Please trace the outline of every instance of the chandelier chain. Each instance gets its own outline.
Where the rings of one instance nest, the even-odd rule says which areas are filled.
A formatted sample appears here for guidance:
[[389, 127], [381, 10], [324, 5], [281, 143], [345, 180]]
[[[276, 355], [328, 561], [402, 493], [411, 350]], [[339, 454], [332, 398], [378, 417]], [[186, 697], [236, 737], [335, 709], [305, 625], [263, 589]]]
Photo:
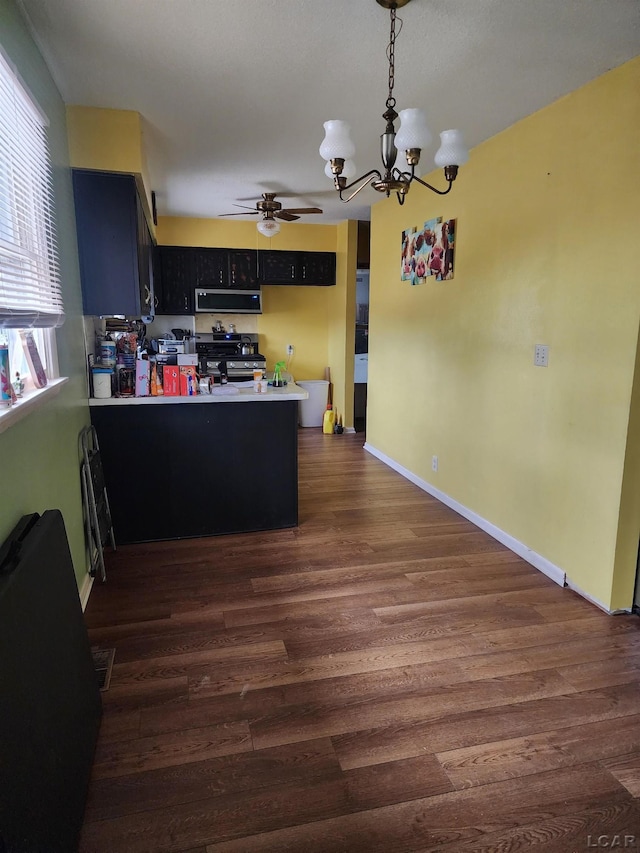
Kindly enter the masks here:
[[387, 54], [389, 63], [389, 73], [388, 80], [389, 92], [386, 104], [387, 108], [394, 108], [396, 103], [393, 93], [395, 78], [395, 48], [396, 32], [395, 28], [396, 24], [396, 7], [392, 6], [390, 10], [390, 38], [387, 50]]

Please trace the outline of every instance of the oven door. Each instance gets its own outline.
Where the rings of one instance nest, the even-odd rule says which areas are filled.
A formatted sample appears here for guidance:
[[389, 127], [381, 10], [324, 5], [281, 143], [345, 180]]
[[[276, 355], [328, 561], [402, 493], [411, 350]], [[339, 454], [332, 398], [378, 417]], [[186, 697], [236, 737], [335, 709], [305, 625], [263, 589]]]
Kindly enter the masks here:
[[[231, 367], [227, 365], [227, 374], [229, 382], [252, 382], [254, 379], [254, 367], [236, 366]], [[218, 368], [218, 363], [222, 360], [219, 358], [213, 358], [206, 357], [200, 362], [201, 373], [213, 377], [215, 382], [220, 382], [220, 372]]]
[[195, 289], [195, 311], [202, 313], [219, 313], [258, 314], [262, 313], [260, 291], [238, 290]]

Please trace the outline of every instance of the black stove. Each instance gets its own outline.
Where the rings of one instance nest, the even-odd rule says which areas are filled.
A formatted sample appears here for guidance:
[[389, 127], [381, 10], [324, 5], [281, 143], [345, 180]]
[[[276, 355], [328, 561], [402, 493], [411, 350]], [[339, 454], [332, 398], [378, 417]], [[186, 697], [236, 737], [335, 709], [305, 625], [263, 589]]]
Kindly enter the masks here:
[[[230, 381], [253, 381], [253, 371], [266, 368], [266, 358], [258, 352], [258, 335], [220, 332], [213, 332], [209, 334], [196, 334], [196, 352], [198, 356], [200, 374], [212, 376], [219, 382], [221, 371], [218, 365], [222, 363], [226, 363], [226, 373]], [[253, 354], [242, 354], [243, 344], [253, 347]]]

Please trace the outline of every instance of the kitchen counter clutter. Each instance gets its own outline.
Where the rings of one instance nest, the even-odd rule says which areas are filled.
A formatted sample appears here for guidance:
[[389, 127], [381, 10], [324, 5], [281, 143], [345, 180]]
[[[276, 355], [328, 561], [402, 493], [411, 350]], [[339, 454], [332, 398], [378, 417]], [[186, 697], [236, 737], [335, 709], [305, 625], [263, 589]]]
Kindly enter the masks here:
[[215, 385], [211, 394], [199, 394], [191, 396], [167, 396], [125, 397], [93, 398], [89, 400], [90, 407], [137, 406], [183, 404], [231, 403], [300, 401], [308, 399], [308, 391], [292, 382], [280, 388], [269, 386], [266, 392], [255, 391], [252, 383], [238, 382], [221, 386]]

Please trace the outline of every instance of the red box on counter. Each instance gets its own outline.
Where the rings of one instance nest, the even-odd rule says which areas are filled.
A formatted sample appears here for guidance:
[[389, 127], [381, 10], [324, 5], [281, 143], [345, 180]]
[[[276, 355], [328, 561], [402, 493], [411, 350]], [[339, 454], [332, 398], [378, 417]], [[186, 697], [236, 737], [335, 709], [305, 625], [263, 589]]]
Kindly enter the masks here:
[[196, 367], [192, 365], [186, 366], [179, 366], [180, 376], [180, 394], [183, 396], [193, 396], [197, 394], [197, 388]]
[[163, 390], [164, 396], [180, 396], [180, 373], [177, 365], [169, 365], [165, 364], [163, 368]]

